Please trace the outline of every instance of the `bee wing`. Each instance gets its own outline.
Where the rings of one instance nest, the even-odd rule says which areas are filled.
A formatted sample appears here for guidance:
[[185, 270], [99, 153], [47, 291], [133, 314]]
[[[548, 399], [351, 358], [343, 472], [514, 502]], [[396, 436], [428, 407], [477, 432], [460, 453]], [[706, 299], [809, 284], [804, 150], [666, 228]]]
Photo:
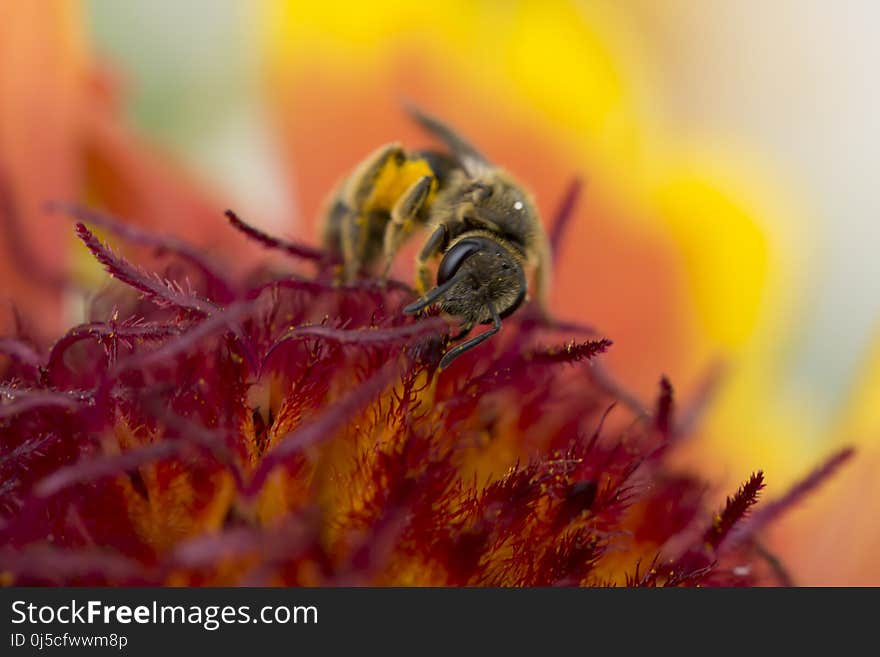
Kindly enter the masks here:
[[487, 158], [479, 152], [476, 148], [447, 125], [435, 117], [426, 113], [411, 103], [405, 103], [404, 107], [407, 112], [424, 130], [438, 139], [448, 148], [460, 163], [469, 176], [474, 177], [488, 170], [495, 168]]

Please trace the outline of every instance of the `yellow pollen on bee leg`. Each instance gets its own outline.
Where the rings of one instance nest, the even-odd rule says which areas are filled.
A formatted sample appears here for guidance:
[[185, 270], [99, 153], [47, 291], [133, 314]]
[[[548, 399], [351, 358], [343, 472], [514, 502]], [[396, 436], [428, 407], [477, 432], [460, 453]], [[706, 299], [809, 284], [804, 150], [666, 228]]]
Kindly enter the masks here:
[[[379, 209], [390, 211], [395, 204], [411, 185], [425, 176], [433, 176], [433, 172], [427, 162], [422, 159], [408, 159], [401, 163], [390, 160], [383, 168], [375, 180], [371, 194], [365, 204], [364, 210]], [[430, 203], [436, 194], [437, 188], [437, 181], [433, 180], [426, 204]]]

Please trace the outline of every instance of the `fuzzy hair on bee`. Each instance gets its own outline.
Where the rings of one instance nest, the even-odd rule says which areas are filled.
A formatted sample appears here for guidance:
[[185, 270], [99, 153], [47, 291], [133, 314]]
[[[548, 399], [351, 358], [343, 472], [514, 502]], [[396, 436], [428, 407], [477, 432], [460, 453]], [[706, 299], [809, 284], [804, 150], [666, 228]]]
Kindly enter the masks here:
[[[408, 114], [447, 149], [406, 151], [399, 143], [384, 144], [369, 156], [334, 190], [323, 216], [323, 238], [325, 247], [341, 257], [343, 280], [350, 281], [362, 272], [376, 269], [384, 281], [402, 244], [416, 231], [427, 229], [429, 236], [417, 257], [416, 285], [422, 296], [403, 310], [413, 314], [435, 305], [443, 312], [460, 320], [461, 330], [452, 340], [462, 340], [479, 324], [490, 324], [491, 328], [451, 348], [440, 361], [441, 368], [448, 366], [456, 357], [501, 331], [501, 320], [517, 310], [529, 294], [529, 272], [534, 276], [534, 298], [541, 312], [545, 313], [549, 279], [550, 252], [548, 240], [531, 195], [509, 174], [491, 162], [448, 125], [412, 106], [407, 106]], [[438, 259], [435, 283], [431, 282], [430, 263]]]

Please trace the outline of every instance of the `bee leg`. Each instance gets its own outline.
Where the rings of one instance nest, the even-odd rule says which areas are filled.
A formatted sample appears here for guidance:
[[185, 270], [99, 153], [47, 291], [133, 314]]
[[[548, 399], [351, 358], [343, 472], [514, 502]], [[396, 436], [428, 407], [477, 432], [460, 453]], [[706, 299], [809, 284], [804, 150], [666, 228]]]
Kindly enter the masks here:
[[444, 224], [440, 224], [434, 231], [420, 252], [417, 257], [417, 286], [419, 294], [425, 294], [431, 286], [431, 279], [427, 264], [430, 259], [435, 255], [442, 252], [448, 241], [448, 227]]
[[397, 201], [391, 211], [391, 218], [385, 229], [383, 248], [384, 264], [381, 279], [386, 280], [395, 256], [405, 238], [412, 229], [414, 224], [417, 219], [417, 215], [429, 193], [434, 182], [434, 177], [427, 175], [415, 181]]
[[342, 201], [348, 209], [347, 215], [343, 217], [340, 226], [340, 241], [344, 264], [344, 280], [349, 283], [367, 263], [364, 262], [369, 232], [368, 219], [365, 206], [374, 190], [376, 180], [391, 160], [402, 163], [406, 156], [400, 143], [389, 143], [377, 149], [360, 164], [346, 183], [342, 191]]
[[377, 179], [392, 158], [400, 165], [405, 161], [406, 155], [400, 143], [393, 142], [385, 145], [377, 149], [366, 158], [355, 170], [345, 186], [343, 196], [349, 207], [361, 210], [373, 191]]
[[439, 369], [445, 369], [456, 358], [463, 353], [477, 346], [497, 333], [501, 330], [501, 322], [500, 317], [493, 305], [487, 304], [492, 316], [493, 322], [493, 327], [457, 346], [447, 352], [440, 361]]
[[456, 341], [461, 339], [465, 337], [470, 333], [473, 328], [473, 324], [467, 324], [462, 326], [460, 331], [455, 335], [449, 337], [450, 341]]
[[359, 254], [361, 250], [359, 243], [366, 231], [357, 213], [348, 207], [346, 213], [342, 218], [340, 225], [340, 241], [343, 258], [343, 282], [348, 283], [352, 282], [356, 276], [362, 264]]

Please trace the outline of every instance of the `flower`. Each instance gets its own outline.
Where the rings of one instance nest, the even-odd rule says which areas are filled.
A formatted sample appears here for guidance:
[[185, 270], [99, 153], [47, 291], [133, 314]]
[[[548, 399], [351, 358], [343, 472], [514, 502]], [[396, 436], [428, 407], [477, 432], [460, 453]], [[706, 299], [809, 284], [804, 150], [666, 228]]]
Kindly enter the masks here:
[[[739, 583], [790, 580], [756, 536], [849, 457], [845, 448], [797, 485], [742, 521], [763, 480], [745, 477], [753, 465], [764, 467], [773, 492], [817, 458], [803, 446], [814, 427], [804, 413], [780, 414], [772, 366], [788, 312], [793, 256], [764, 227], [764, 176], [665, 130], [642, 95], [644, 68], [628, 46], [625, 25], [607, 8], [562, 3], [520, 4], [500, 23], [490, 4], [449, 2], [425, 12], [412, 3], [372, 3], [367, 15], [273, 0], [267, 36], [268, 73], [282, 148], [297, 175], [292, 177], [306, 227], [335, 179], [378, 142], [415, 136], [397, 117], [401, 91], [452, 121], [535, 190], [546, 217], [566, 191], [571, 171], [589, 174], [587, 203], [559, 254], [553, 310], [599, 323], [616, 344], [601, 356], [592, 335], [576, 335], [522, 316], [505, 326], [504, 336], [437, 377], [430, 358], [442, 335], [440, 320], [412, 325], [393, 314], [406, 289], [335, 289], [326, 274], [288, 276], [289, 267], [265, 264], [255, 274], [235, 232], [214, 230], [221, 206], [214, 195], [123, 125], [113, 75], [95, 63], [82, 34], [76, 3], [45, 3], [11, 10], [0, 68], [0, 170], [4, 246], [12, 257], [0, 263], [16, 307], [0, 345], [3, 390], [0, 499], [8, 580], [55, 582], [294, 582], [378, 581], [382, 562], [396, 574], [434, 575], [417, 552], [407, 561], [394, 551], [410, 527], [392, 513], [415, 499], [402, 482], [403, 502], [369, 496], [411, 473], [384, 473], [401, 453], [421, 463], [413, 438], [431, 434], [429, 463], [451, 461], [464, 493], [437, 502], [462, 523], [479, 517], [480, 503], [518, 481], [530, 492], [530, 517], [512, 525], [493, 556], [480, 544], [479, 527], [450, 523], [447, 543], [425, 529], [432, 555], [479, 554], [476, 572], [497, 557], [511, 566], [510, 581], [522, 584], [526, 559], [550, 581], [575, 582], [564, 555], [579, 554], [585, 583]], [[114, 289], [95, 299], [84, 322], [69, 331], [61, 291], [98, 285], [94, 273], [71, 275], [69, 264], [77, 264], [62, 214], [70, 214], [114, 240], [144, 262], [162, 274], [153, 278], [101, 246], [91, 231], [79, 230], [101, 262], [147, 300]], [[833, 519], [848, 534], [835, 548], [844, 556], [864, 533], [837, 512], [842, 498], [826, 498], [802, 535]], [[739, 365], [698, 425], [712, 388], [699, 374], [718, 352]], [[324, 438], [300, 452], [284, 436], [322, 421], [356, 418], [361, 429], [314, 427]], [[238, 225], [276, 251], [311, 260], [319, 253]], [[727, 506], [716, 501], [722, 467], [746, 481]], [[607, 420], [579, 470], [566, 471], [567, 449], [585, 449], [612, 402]], [[127, 218], [125, 224], [68, 203], [45, 215], [46, 200], [87, 203]], [[809, 563], [802, 539], [785, 543], [782, 563]], [[391, 417], [404, 398], [428, 414], [418, 422]], [[468, 571], [465, 565], [431, 563], [459, 583]], [[564, 524], [567, 495], [587, 509]], [[400, 360], [402, 370], [378, 379], [380, 362]], [[343, 523], [336, 495], [354, 489]], [[227, 247], [221, 260], [203, 248], [207, 240]], [[279, 566], [294, 545], [304, 552], [302, 560]], [[654, 391], [660, 370], [678, 384]], [[512, 544], [535, 548], [511, 562]], [[450, 420], [461, 434], [433, 436]], [[570, 536], [586, 527], [596, 545]], [[24, 139], [37, 125], [46, 143]], [[537, 360], [540, 379], [522, 378]], [[256, 477], [264, 460], [280, 465]], [[814, 556], [809, 573], [827, 572]], [[188, 242], [164, 237], [170, 226]], [[181, 396], [164, 387], [186, 383]], [[309, 371], [310, 383], [290, 387]], [[681, 440], [698, 428], [701, 440]], [[653, 412], [641, 403], [655, 395]]]
[[721, 585], [771, 583], [783, 577], [758, 541], [763, 527], [849, 456], [844, 452], [787, 497], [749, 513], [764, 486], [763, 474], [756, 471], [713, 517], [706, 502], [707, 481], [676, 469], [668, 459], [690, 424], [691, 409], [678, 407], [671, 384], [662, 378], [654, 411], [639, 408], [598, 365], [611, 341], [586, 337], [560, 342], [561, 335], [587, 330], [541, 318], [529, 306], [509, 320], [497, 343], [467, 353], [442, 372], [437, 367], [448, 340], [446, 320], [433, 314], [414, 321], [401, 312], [414, 294], [404, 283], [361, 279], [350, 285], [336, 285], [330, 260], [320, 251], [267, 235], [229, 212], [230, 225], [267, 247], [285, 252], [313, 271], [306, 274], [263, 267], [238, 278], [188, 245], [126, 227], [107, 215], [67, 206], [64, 211], [121, 237], [161, 249], [167, 255], [165, 275], [150, 273], [117, 254], [80, 221], [75, 232], [108, 273], [121, 284], [94, 299], [87, 322], [67, 330], [46, 353], [24, 339], [6, 338], [0, 346], [10, 356], [0, 392], [3, 485], [0, 507], [4, 582], [17, 584], [548, 585]]

